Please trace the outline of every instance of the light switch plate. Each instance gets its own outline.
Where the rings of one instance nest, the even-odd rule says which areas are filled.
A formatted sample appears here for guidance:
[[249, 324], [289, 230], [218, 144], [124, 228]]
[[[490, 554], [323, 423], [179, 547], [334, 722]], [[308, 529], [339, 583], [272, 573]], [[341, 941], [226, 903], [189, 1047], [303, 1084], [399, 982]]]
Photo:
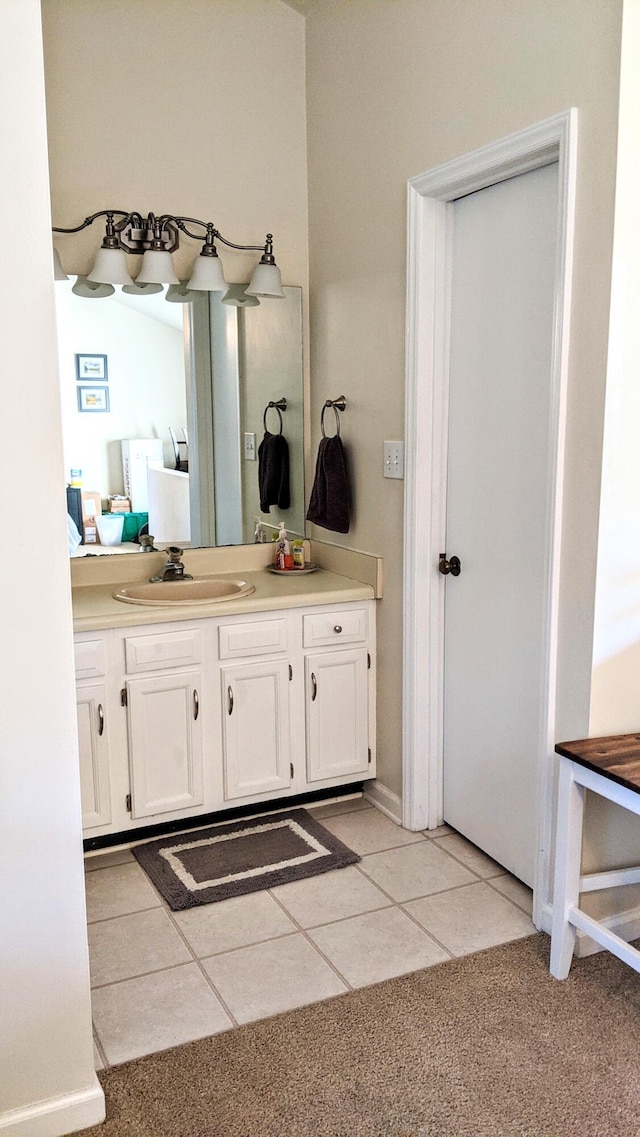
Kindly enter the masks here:
[[404, 443], [401, 441], [384, 441], [384, 478], [400, 479], [404, 479]]
[[256, 460], [256, 434], [253, 432], [244, 432], [244, 456], [245, 460], [254, 461]]

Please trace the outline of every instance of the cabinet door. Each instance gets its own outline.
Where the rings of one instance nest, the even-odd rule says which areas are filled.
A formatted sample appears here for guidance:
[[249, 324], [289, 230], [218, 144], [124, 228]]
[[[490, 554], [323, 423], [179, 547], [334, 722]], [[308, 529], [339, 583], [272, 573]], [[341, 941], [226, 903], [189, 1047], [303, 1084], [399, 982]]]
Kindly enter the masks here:
[[111, 810], [107, 727], [105, 713], [105, 702], [106, 689], [103, 684], [77, 687], [77, 709], [83, 830], [107, 824], [111, 821]]
[[308, 655], [305, 660], [307, 748], [307, 777], [309, 782], [335, 778], [351, 774], [367, 774], [369, 764], [368, 739], [368, 666], [366, 649], [356, 649]]
[[200, 670], [127, 681], [128, 720], [132, 810], [132, 817], [137, 818], [185, 809], [203, 804], [203, 755], [199, 698]]
[[289, 704], [289, 664], [281, 660], [226, 667], [221, 670], [222, 685], [224, 736], [224, 793], [227, 800], [286, 789], [290, 787]]

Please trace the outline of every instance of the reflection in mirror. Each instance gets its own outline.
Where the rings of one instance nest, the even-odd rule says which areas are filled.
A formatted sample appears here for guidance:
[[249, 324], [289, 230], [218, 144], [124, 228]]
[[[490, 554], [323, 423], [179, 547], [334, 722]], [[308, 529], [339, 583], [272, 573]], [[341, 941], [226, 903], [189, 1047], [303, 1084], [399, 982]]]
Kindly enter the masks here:
[[[140, 550], [140, 535], [151, 533], [160, 549], [169, 544], [203, 547], [254, 542], [256, 533], [268, 540], [281, 520], [292, 533], [304, 533], [302, 337], [300, 288], [285, 287], [285, 300], [263, 300], [256, 306], [237, 306], [221, 293], [198, 293], [193, 303], [167, 303], [163, 294], [137, 296], [119, 291], [98, 301], [72, 293], [72, 282], [58, 282], [56, 288], [64, 452], [68, 481], [82, 486], [67, 491], [69, 510], [83, 508], [77, 525], [86, 539], [72, 555]], [[269, 436], [281, 431], [278, 412], [267, 404], [286, 400], [281, 426], [288, 458], [289, 504], [284, 494], [260, 495], [259, 450], [267, 429]], [[91, 518], [113, 511], [123, 517], [121, 537], [118, 521], [97, 523]], [[270, 442], [280, 454], [284, 443]]]

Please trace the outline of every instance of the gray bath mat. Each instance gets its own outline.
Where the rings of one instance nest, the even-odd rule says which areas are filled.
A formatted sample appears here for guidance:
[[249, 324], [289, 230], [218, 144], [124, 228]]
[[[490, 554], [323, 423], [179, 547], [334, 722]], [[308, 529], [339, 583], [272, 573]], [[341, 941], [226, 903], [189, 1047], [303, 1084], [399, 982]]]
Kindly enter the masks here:
[[133, 848], [133, 854], [172, 909], [179, 910], [210, 903], [308, 877], [358, 862], [360, 858], [301, 808], [262, 817], [210, 826], [206, 828], [156, 840]]

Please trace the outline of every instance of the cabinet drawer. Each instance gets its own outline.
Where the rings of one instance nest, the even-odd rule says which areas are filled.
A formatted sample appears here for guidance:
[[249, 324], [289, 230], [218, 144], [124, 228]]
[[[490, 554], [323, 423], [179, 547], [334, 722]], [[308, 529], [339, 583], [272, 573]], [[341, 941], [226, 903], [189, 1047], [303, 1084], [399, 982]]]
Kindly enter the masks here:
[[219, 628], [219, 654], [221, 659], [225, 659], [281, 652], [287, 651], [287, 624], [285, 619], [277, 619], [224, 625]]
[[76, 641], [74, 645], [75, 665], [76, 678], [100, 677], [104, 675], [106, 671], [105, 646], [104, 641], [100, 640]]
[[314, 647], [328, 645], [336, 646], [340, 643], [364, 642], [367, 637], [368, 624], [367, 619], [367, 612], [365, 608], [345, 611], [322, 612], [315, 614], [308, 614], [303, 617], [303, 647]]
[[125, 657], [127, 673], [147, 672], [166, 668], [190, 665], [201, 661], [201, 631], [196, 628], [177, 632], [167, 632], [150, 635], [127, 637], [125, 641]]

